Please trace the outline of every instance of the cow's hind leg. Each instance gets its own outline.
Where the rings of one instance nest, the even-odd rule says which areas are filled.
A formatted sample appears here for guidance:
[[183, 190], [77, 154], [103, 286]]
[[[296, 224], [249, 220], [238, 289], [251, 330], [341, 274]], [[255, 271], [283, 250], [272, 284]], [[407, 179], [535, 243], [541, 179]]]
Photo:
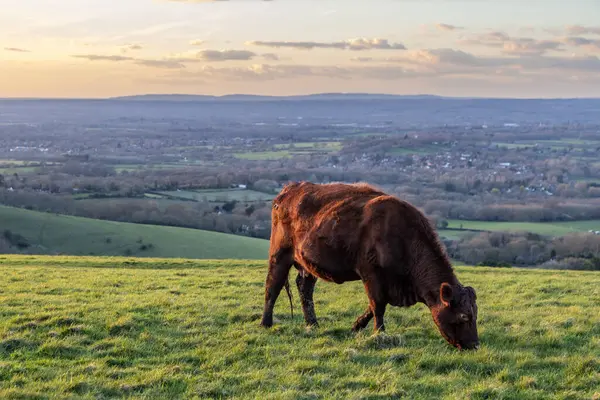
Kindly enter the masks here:
[[368, 324], [373, 317], [373, 312], [370, 306], [369, 306], [365, 312], [360, 316], [357, 319], [352, 328], [352, 331], [357, 332], [364, 329]]
[[291, 249], [282, 248], [271, 254], [269, 261], [269, 268], [265, 288], [265, 303], [261, 325], [264, 327], [271, 327], [273, 324], [273, 311], [277, 298], [279, 295], [288, 278], [289, 271], [292, 265], [293, 259]]
[[296, 279], [296, 281], [302, 305], [305, 321], [308, 326], [314, 326], [318, 325], [313, 300], [313, 294], [317, 279], [315, 276], [303, 270], [300, 270]]
[[376, 275], [372, 275], [367, 278], [363, 278], [363, 282], [369, 299], [369, 305], [375, 319], [374, 326], [374, 331], [385, 331], [384, 316], [387, 303], [385, 293], [382, 287], [382, 283]]

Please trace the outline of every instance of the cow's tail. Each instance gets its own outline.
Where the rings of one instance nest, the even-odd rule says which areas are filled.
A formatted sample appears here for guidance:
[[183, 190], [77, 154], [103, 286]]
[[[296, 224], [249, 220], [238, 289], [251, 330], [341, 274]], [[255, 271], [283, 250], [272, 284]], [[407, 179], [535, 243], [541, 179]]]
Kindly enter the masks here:
[[287, 277], [284, 286], [288, 296], [290, 304], [291, 316], [293, 320], [294, 315], [293, 312], [293, 306], [292, 295], [289, 282], [289, 277]]

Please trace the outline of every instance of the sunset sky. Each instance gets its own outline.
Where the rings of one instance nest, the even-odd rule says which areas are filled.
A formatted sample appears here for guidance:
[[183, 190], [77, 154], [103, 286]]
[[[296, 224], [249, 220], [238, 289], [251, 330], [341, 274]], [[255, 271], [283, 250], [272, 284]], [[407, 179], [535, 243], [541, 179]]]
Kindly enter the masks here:
[[600, 0], [523, 0], [519, 1], [453, 0], [242, 0], [220, 1], [192, 0], [0, 0], [0, 97], [81, 97], [90, 98], [149, 93], [221, 94], [240, 93], [284, 95], [324, 92], [357, 92], [502, 97], [600, 97]]

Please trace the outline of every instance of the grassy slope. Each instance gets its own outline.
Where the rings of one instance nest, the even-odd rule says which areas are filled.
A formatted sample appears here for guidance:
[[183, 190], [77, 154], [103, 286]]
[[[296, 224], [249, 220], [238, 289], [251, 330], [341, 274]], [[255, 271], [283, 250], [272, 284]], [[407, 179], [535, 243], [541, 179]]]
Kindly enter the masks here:
[[[40, 253], [60, 253], [78, 255], [122, 255], [129, 248], [134, 255], [153, 257], [212, 258], [216, 259], [227, 258], [262, 259], [267, 257], [268, 241], [245, 237], [191, 229], [123, 223], [34, 212], [22, 209], [0, 206], [1, 230], [7, 229], [24, 236], [37, 246], [33, 250]], [[143, 244], [152, 244], [154, 248], [144, 251], [140, 251], [140, 238]], [[106, 242], [110, 237], [110, 243]]]
[[222, 190], [215, 190], [175, 191], [162, 191], [157, 193], [169, 196], [187, 199], [202, 200], [206, 198], [207, 201], [218, 201], [219, 199], [243, 201], [268, 201], [274, 198], [276, 195], [259, 192], [254, 190], [238, 189], [224, 189]]
[[5, 257], [0, 260], [0, 398], [226, 398], [249, 399], [349, 398], [419, 398], [590, 399], [600, 397], [600, 273], [474, 268], [458, 268], [459, 278], [478, 289], [482, 348], [477, 352], [460, 353], [448, 347], [439, 336], [426, 309], [421, 305], [407, 309], [389, 308], [387, 315], [387, 334], [372, 338], [371, 331], [355, 335], [348, 330], [367, 302], [360, 282], [337, 285], [319, 282], [314, 296], [321, 327], [306, 331], [298, 313], [298, 299], [295, 291], [296, 314], [292, 321], [285, 296], [276, 304], [276, 326], [270, 331], [257, 327], [261, 316], [265, 262], [45, 257]]
[[538, 223], [532, 222], [497, 222], [477, 221], [455, 220], [449, 220], [449, 228], [459, 228], [462, 223], [463, 229], [471, 229], [495, 231], [527, 231], [540, 234], [549, 235], [554, 235], [559, 236], [574, 232], [586, 232], [590, 230], [600, 230], [600, 220], [577, 221], [571, 222]]

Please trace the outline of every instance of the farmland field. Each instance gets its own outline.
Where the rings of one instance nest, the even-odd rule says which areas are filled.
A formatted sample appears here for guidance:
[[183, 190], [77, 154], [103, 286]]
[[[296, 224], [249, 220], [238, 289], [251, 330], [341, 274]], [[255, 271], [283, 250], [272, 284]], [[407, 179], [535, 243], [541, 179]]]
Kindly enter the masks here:
[[302, 152], [311, 151], [338, 151], [342, 149], [342, 142], [336, 141], [324, 141], [320, 142], [301, 142], [293, 143], [293, 147], [291, 144], [281, 144], [275, 145], [275, 148], [280, 149], [284, 149], [292, 151], [298, 151]]
[[448, 220], [448, 227], [456, 229], [462, 227], [466, 229], [484, 230], [491, 231], [525, 231], [545, 235], [559, 236], [575, 232], [586, 232], [590, 230], [600, 230], [600, 220], [595, 220], [564, 222], [541, 223], [531, 222], [499, 222], [477, 221], [455, 220]]
[[120, 172], [126, 171], [130, 172], [134, 171], [151, 169], [156, 170], [163, 170], [183, 168], [189, 167], [195, 164], [177, 163], [163, 163], [161, 164], [118, 164], [114, 165], [115, 171]]
[[183, 191], [172, 191], [156, 192], [159, 194], [186, 199], [201, 201], [217, 202], [218, 201], [230, 201], [234, 200], [241, 201], [268, 201], [274, 198], [276, 194], [268, 194], [252, 190], [242, 189], [226, 189], [210, 190], [205, 190]]
[[235, 153], [234, 156], [237, 158], [251, 161], [272, 160], [276, 160], [290, 157], [291, 155], [290, 151], [286, 150], [281, 150], [277, 151], [252, 152]]
[[307, 330], [303, 325], [295, 289], [295, 314], [292, 320], [286, 296], [282, 294], [275, 309], [276, 324], [270, 331], [258, 327], [262, 309], [265, 261], [209, 260], [3, 256], [0, 263], [0, 398], [170, 398], [294, 399], [325, 398], [378, 399], [388, 398], [433, 399], [597, 399], [600, 395], [600, 274], [589, 272], [524, 270], [463, 267], [456, 269], [461, 282], [475, 286], [478, 296], [481, 349], [476, 352], [459, 352], [449, 347], [438, 333], [426, 308], [420, 305], [408, 309], [388, 308], [385, 334], [372, 336], [372, 325], [357, 336], [348, 330], [367, 302], [360, 282], [337, 285], [320, 282], [314, 292], [320, 327]]
[[39, 166], [27, 166], [17, 165], [19, 166], [14, 166], [0, 167], [0, 174], [8, 175], [17, 174], [30, 173], [35, 171], [41, 167]]
[[55, 254], [60, 253], [76, 255], [119, 255], [130, 254], [148, 257], [223, 258], [239, 258], [262, 259], [267, 258], [268, 241], [253, 238], [192, 229], [125, 223], [43, 213], [10, 207], [0, 206], [0, 219], [2, 223], [2, 229], [24, 236], [32, 245], [28, 250], [43, 254]]
[[570, 148], [572, 148], [576, 151], [590, 150], [592, 148], [600, 147], [600, 141], [590, 140], [583, 140], [571, 138], [572, 139], [565, 138], [558, 140], [518, 140], [513, 143], [499, 142], [495, 142], [492, 144], [509, 149], [526, 148], [537, 146], [539, 147], [548, 148], [559, 150]]

